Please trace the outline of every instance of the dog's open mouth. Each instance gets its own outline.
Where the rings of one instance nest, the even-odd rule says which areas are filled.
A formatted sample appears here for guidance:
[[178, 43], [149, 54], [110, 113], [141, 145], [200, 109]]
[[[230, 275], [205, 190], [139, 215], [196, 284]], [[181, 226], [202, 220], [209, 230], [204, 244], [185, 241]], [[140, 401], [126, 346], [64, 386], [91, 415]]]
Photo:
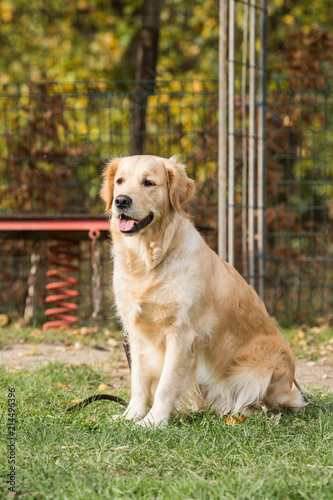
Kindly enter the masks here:
[[150, 214], [143, 219], [139, 221], [131, 218], [125, 215], [126, 214], [121, 214], [119, 219], [118, 220], [118, 226], [119, 230], [123, 233], [130, 234], [134, 234], [138, 232], [142, 229], [146, 227], [151, 223], [153, 219], [153, 215], [151, 214]]

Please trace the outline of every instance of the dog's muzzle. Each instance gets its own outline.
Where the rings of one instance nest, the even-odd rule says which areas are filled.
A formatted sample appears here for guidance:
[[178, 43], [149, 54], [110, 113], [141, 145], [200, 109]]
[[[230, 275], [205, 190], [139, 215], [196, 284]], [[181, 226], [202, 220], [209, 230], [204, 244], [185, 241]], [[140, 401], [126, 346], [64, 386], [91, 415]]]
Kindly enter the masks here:
[[118, 227], [120, 231], [124, 234], [136, 234], [142, 229], [146, 227], [151, 223], [154, 215], [150, 214], [141, 220], [135, 219], [125, 213], [133, 206], [133, 200], [129, 196], [125, 195], [118, 195], [115, 199], [114, 203], [117, 209], [119, 215], [118, 222]]

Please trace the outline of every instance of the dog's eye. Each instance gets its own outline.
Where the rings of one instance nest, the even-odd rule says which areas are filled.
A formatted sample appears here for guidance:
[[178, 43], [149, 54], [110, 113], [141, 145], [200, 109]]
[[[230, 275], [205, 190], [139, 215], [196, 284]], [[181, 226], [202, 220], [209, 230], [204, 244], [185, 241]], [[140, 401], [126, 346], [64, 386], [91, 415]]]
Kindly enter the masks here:
[[117, 185], [118, 184], [122, 184], [123, 180], [124, 179], [120, 178], [116, 180]]
[[143, 185], [146, 187], [155, 186], [155, 183], [147, 179], [146, 178], [143, 182]]

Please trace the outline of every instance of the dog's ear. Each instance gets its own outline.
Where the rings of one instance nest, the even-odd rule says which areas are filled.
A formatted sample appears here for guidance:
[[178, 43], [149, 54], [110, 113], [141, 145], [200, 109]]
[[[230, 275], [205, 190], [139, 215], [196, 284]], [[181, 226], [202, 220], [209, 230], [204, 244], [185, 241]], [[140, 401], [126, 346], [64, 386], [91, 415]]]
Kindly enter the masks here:
[[185, 166], [177, 162], [177, 157], [173, 157], [168, 160], [166, 165], [168, 177], [169, 198], [172, 206], [176, 211], [182, 212], [182, 204], [189, 200], [193, 198], [195, 191], [195, 182], [188, 178], [185, 170]]
[[100, 193], [101, 198], [106, 202], [106, 213], [111, 208], [113, 200], [114, 182], [115, 175], [118, 167], [119, 160], [120, 159], [116, 158], [106, 165], [105, 169], [103, 173], [104, 181]]

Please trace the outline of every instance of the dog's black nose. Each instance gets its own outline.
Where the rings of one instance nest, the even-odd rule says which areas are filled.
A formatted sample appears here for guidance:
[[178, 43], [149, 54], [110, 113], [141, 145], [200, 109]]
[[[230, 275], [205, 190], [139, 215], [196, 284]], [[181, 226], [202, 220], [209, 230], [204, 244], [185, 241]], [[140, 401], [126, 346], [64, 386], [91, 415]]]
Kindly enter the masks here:
[[129, 208], [132, 204], [132, 200], [129, 196], [125, 195], [120, 195], [115, 198], [115, 203], [116, 207], [120, 209]]

